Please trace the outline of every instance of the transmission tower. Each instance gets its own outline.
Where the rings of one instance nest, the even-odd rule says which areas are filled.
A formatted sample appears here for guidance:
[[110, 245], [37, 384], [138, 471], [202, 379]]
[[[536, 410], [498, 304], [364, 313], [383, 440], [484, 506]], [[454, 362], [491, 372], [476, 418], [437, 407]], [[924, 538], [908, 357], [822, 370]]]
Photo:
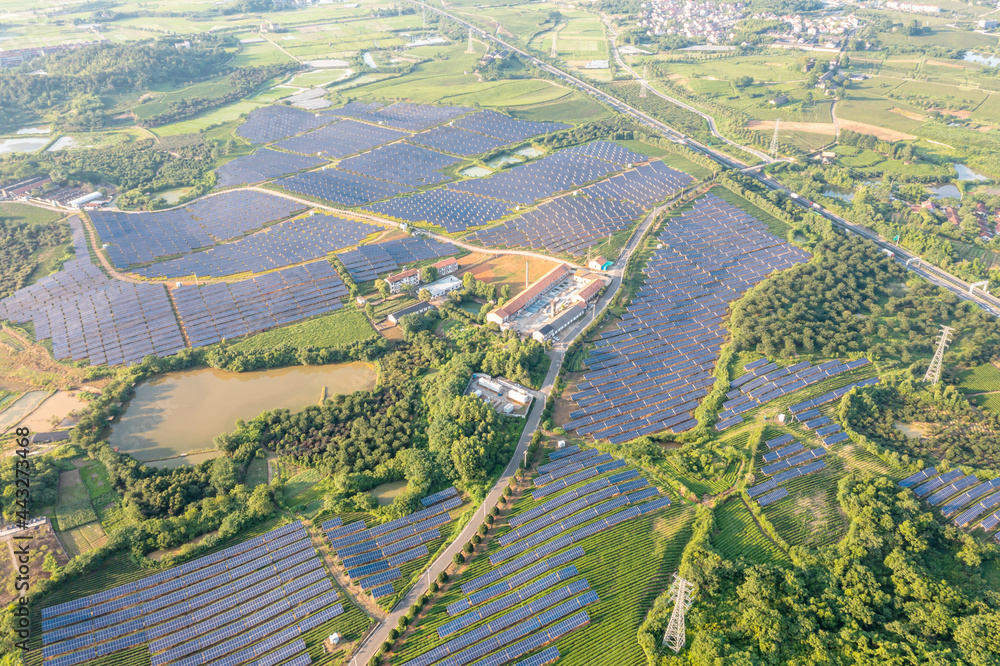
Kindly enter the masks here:
[[427, 26], [426, 6], [422, 6], [422, 19], [423, 29], [426, 30]]
[[647, 98], [648, 72], [648, 65], [644, 65], [643, 70], [642, 80], [640, 82], [640, 98]]
[[664, 644], [671, 648], [675, 653], [679, 653], [686, 643], [685, 612], [692, 605], [694, 588], [693, 584], [679, 576], [675, 572], [670, 590], [671, 597], [675, 604], [664, 637]]
[[937, 347], [929, 367], [924, 377], [924, 381], [935, 385], [940, 379], [943, 362], [943, 355], [949, 344], [950, 340], [950, 336], [954, 329], [948, 326], [942, 326], [942, 331], [937, 343]]
[[557, 48], [557, 32], [554, 26], [552, 36], [552, 42], [549, 54], [551, 58], [557, 58], [558, 53]]
[[781, 120], [779, 117], [776, 121], [772, 138], [769, 151], [772, 158], [776, 158], [778, 150], [778, 141], [780, 129], [780, 124]]
[[466, 53], [471, 54], [475, 53], [473, 42], [473, 32], [470, 26], [468, 36], [468, 47]]

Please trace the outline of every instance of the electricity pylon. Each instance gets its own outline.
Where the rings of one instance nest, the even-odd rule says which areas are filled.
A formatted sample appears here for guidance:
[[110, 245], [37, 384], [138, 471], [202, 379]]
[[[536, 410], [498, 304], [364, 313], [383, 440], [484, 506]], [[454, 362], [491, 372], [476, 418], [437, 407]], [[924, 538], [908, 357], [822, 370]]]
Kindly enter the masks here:
[[468, 39], [468, 47], [466, 53], [471, 54], [475, 53], [473, 42], [473, 33], [472, 28], [469, 28]]
[[640, 98], [647, 98], [648, 72], [648, 65], [644, 65], [643, 70], [642, 80], [640, 82]]
[[948, 326], [942, 326], [942, 331], [937, 343], [937, 347], [935, 353], [924, 377], [924, 381], [935, 385], [940, 379], [943, 363], [943, 355], [949, 344], [950, 340], [950, 336], [954, 329]]
[[685, 646], [686, 640], [685, 613], [693, 602], [694, 585], [675, 573], [670, 590], [671, 597], [675, 604], [664, 637], [664, 643], [677, 654]]
[[779, 117], [776, 121], [772, 138], [769, 151], [772, 158], [776, 158], [778, 150], [778, 141], [780, 126], [781, 119]]
[[557, 58], [558, 53], [557, 48], [557, 31], [555, 25], [553, 28], [552, 42], [549, 54], [551, 58]]

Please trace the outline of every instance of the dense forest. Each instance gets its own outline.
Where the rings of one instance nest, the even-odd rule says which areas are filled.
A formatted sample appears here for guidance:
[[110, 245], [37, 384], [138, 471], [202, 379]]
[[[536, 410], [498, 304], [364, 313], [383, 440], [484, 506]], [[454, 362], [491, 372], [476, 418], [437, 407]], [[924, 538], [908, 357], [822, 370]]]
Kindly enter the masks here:
[[54, 248], [69, 241], [70, 233], [67, 225], [54, 222], [35, 224], [20, 222], [0, 217], [0, 298], [8, 296], [26, 285], [28, 279], [39, 266], [39, 253], [48, 248]]
[[[16, 129], [33, 115], [42, 115], [77, 98], [81, 113], [53, 116], [55, 124], [68, 121], [82, 129], [94, 129], [102, 114], [92, 105], [100, 103], [99, 95], [144, 91], [151, 87], [191, 82], [215, 76], [223, 71], [231, 56], [224, 47], [236, 45], [230, 38], [204, 35], [187, 41], [188, 47], [178, 45], [179, 40], [160, 40], [125, 44], [101, 43], [70, 50], [35, 60], [18, 70], [0, 70], [0, 130], [8, 131]], [[44, 76], [30, 73], [40, 69], [46, 71]]]
[[814, 260], [773, 276], [753, 289], [733, 307], [732, 328], [736, 350], [756, 349], [769, 357], [789, 357], [801, 353], [835, 356], [859, 351], [877, 355], [892, 363], [895, 358], [908, 365], [914, 361], [914, 356], [931, 353], [940, 325], [947, 324], [965, 332], [961, 347], [952, 348], [952, 362], [961, 365], [974, 365], [987, 361], [996, 354], [1000, 338], [1000, 324], [993, 318], [950, 293], [920, 280], [904, 286], [908, 273], [869, 242], [856, 237], [830, 235], [813, 248]]
[[[911, 459], [920, 459], [956, 465], [968, 465], [1000, 471], [1000, 416], [971, 404], [953, 387], [941, 384], [923, 390], [913, 381], [896, 380], [846, 397], [840, 408], [841, 420], [854, 430], [881, 446], [909, 455]], [[923, 433], [921, 437], [907, 437], [895, 424], [901, 422], [916, 425]]]
[[663, 655], [659, 647], [671, 608], [662, 597], [638, 634], [651, 663], [741, 666], [761, 664], [938, 664], [984, 666], [996, 664], [1000, 642], [1000, 596], [990, 590], [984, 578], [987, 563], [994, 568], [999, 549], [994, 545], [986, 546], [953, 527], [943, 527], [908, 490], [902, 491], [888, 478], [855, 472], [840, 480], [837, 498], [850, 523], [845, 539], [814, 556], [793, 548], [791, 566], [727, 559], [712, 547], [716, 527], [710, 507], [699, 507], [693, 536], [682, 559], [681, 574], [697, 584], [697, 602], [687, 614], [688, 647], [680, 658]]
[[[25, 480], [24, 474], [18, 475], [18, 468], [23, 469], [23, 460], [17, 456], [8, 456], [0, 460], [0, 506], [4, 520], [13, 521], [17, 519], [19, 511], [35, 509], [46, 506], [54, 506], [57, 498], [59, 475], [59, 466], [49, 457], [36, 457], [31, 460], [30, 479], [30, 492], [25, 495], [22, 486], [18, 486], [18, 479]], [[25, 507], [19, 507], [19, 499], [27, 502]]]

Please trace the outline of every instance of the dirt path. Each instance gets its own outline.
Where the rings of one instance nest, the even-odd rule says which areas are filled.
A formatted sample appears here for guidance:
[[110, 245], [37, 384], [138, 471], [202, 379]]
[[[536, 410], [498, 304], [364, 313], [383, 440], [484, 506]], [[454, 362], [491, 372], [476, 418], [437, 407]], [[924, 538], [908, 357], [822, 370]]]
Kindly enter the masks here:
[[106, 272], [113, 278], [123, 282], [134, 283], [143, 283], [143, 281], [137, 279], [120, 273], [108, 260], [104, 254], [100, 251], [101, 243], [95, 229], [88, 218], [81, 218], [84, 230], [94, 251]]

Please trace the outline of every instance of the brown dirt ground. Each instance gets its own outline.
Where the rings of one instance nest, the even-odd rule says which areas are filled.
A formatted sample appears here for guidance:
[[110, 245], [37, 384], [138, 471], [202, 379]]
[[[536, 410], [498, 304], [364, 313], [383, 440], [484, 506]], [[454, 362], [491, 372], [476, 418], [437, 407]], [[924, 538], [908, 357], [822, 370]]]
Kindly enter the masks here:
[[472, 253], [460, 259], [459, 273], [471, 272], [478, 280], [499, 285], [510, 284], [512, 293], [516, 293], [524, 288], [524, 272], [525, 262], [528, 262], [529, 278], [532, 282], [554, 267], [557, 262], [514, 255], [503, 255], [492, 257], [484, 253]]
[[[838, 119], [840, 128], [875, 136], [880, 139], [889, 141], [912, 140], [916, 138], [914, 135], [869, 124], [850, 120]], [[830, 123], [788, 122], [782, 122], [781, 126], [782, 130], [795, 130], [831, 136], [835, 135], [834, 125]], [[747, 123], [747, 129], [766, 131], [774, 130], [775, 121], [751, 121]]]
[[904, 110], [899, 108], [892, 108], [891, 111], [898, 114], [910, 119], [917, 121], [921, 121], [925, 120], [925, 116], [921, 114]]
[[[47, 523], [31, 530], [33, 538], [29, 541], [29, 564], [31, 580], [37, 581], [50, 578], [50, 574], [42, 570], [42, 565], [46, 554], [53, 553], [59, 566], [64, 566], [68, 563], [69, 559], [52, 529], [51, 524]], [[3, 577], [3, 585], [0, 591], [0, 603], [6, 605], [15, 598], [16, 594], [14, 587], [13, 547], [14, 541], [10, 538], [4, 538], [2, 546], [2, 553], [0, 553], [0, 573]]]

